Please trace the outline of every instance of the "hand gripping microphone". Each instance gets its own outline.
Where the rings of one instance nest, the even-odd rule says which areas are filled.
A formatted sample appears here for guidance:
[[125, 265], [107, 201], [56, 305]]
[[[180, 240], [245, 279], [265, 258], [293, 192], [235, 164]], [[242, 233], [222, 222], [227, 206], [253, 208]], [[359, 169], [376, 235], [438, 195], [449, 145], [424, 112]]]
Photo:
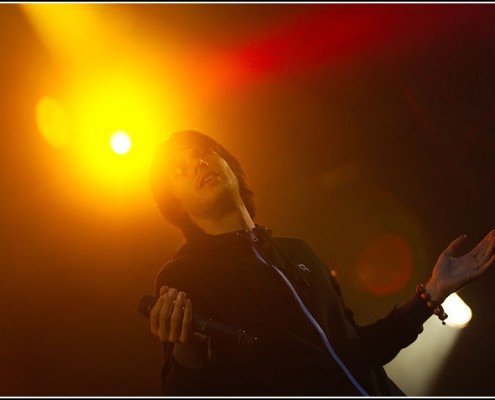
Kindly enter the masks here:
[[[236, 328], [193, 313], [192, 318], [193, 331], [209, 336], [211, 336], [220, 340], [247, 347], [255, 345], [258, 341], [258, 338], [247, 333], [242, 329]], [[151, 310], [158, 298], [151, 295], [144, 295], [139, 302], [138, 308], [138, 312], [149, 319]]]

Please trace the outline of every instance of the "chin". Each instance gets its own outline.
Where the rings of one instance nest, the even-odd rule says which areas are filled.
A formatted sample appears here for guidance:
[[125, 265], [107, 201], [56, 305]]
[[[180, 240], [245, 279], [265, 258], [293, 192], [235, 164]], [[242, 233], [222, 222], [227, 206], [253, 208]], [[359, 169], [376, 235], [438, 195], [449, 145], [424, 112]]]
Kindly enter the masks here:
[[214, 188], [209, 189], [215, 189], [210, 191], [203, 199], [204, 199], [203, 207], [200, 207], [207, 213], [218, 213], [221, 209], [228, 210], [232, 210], [235, 205], [237, 204], [236, 200], [238, 197], [230, 190], [219, 185]]

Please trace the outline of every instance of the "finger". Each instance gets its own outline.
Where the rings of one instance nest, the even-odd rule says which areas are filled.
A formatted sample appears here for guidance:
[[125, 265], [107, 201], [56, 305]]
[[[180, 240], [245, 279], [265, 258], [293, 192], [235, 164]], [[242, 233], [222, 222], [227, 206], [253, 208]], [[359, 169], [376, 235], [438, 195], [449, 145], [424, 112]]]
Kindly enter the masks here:
[[481, 252], [484, 252], [489, 241], [492, 237], [494, 237], [495, 230], [492, 230], [483, 238], [471, 252], [473, 255], [477, 255]]
[[481, 266], [481, 270], [484, 272], [485, 271], [494, 263], [495, 259], [495, 255], [492, 255], [491, 257], [485, 264]]
[[161, 308], [163, 307], [164, 301], [164, 296], [160, 296], [153, 306], [150, 312], [150, 320], [151, 330], [153, 334], [158, 335], [159, 326], [160, 326], [159, 320], [159, 316]]
[[183, 315], [181, 334], [179, 338], [179, 341], [183, 343], [188, 343], [192, 335], [192, 304], [191, 300], [187, 299], [185, 300], [184, 317]]
[[166, 286], [162, 286], [160, 289], [159, 294], [160, 292], [160, 296], [164, 295], [169, 289], [170, 288]]
[[467, 235], [464, 234], [452, 241], [444, 252], [444, 256], [445, 255], [449, 257], [453, 256], [457, 249], [463, 244], [464, 244], [467, 239]]
[[159, 322], [158, 335], [160, 340], [164, 342], [168, 340], [169, 329], [170, 323], [170, 315], [172, 311], [173, 306], [173, 302], [177, 294], [177, 290], [174, 288], [170, 288], [164, 296], [163, 295], [164, 301], [162, 307], [159, 314]]
[[481, 267], [489, 260], [492, 255], [494, 249], [495, 243], [495, 238], [492, 237], [490, 240], [485, 252], [484, 252], [482, 256], [480, 253], [480, 258], [478, 262], [480, 267]]
[[170, 319], [170, 326], [168, 336], [168, 341], [175, 342], [179, 339], [181, 331], [182, 326], [183, 310], [183, 303], [185, 299], [185, 294], [182, 290], [181, 292], [179, 292], [173, 305], [172, 313]]

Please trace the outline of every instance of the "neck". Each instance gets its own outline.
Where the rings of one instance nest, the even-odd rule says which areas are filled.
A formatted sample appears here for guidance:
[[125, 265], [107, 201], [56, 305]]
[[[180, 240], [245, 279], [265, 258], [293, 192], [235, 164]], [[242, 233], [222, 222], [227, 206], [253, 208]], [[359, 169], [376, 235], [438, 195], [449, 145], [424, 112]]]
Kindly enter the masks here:
[[195, 219], [196, 224], [207, 233], [212, 235], [216, 235], [246, 229], [253, 229], [255, 226], [254, 222], [248, 212], [244, 205], [243, 206], [223, 214], [208, 218]]

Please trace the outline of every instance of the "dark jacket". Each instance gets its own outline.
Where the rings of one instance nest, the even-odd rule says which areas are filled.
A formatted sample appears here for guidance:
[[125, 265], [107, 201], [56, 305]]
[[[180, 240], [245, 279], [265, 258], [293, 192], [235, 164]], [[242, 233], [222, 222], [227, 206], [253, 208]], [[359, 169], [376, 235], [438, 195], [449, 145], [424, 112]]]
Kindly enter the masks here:
[[395, 307], [385, 318], [363, 328], [355, 323], [350, 309], [346, 307], [339, 288], [326, 265], [322, 263], [306, 243], [298, 239], [272, 237], [270, 231], [258, 225], [253, 231], [242, 231], [216, 235], [205, 235], [185, 244], [160, 271], [155, 281], [155, 295], [163, 285], [185, 291], [192, 302], [194, 313], [200, 314], [234, 327], [238, 327], [259, 338], [259, 344], [253, 348], [245, 348], [211, 337], [212, 358], [203, 369], [188, 369], [176, 363], [172, 355], [173, 344], [164, 344], [165, 362], [162, 371], [163, 392], [167, 395], [228, 396], [309, 396], [404, 395], [386, 375], [383, 365], [393, 359], [401, 349], [413, 342], [421, 331], [423, 323], [432, 313], [416, 295], [399, 307]]

